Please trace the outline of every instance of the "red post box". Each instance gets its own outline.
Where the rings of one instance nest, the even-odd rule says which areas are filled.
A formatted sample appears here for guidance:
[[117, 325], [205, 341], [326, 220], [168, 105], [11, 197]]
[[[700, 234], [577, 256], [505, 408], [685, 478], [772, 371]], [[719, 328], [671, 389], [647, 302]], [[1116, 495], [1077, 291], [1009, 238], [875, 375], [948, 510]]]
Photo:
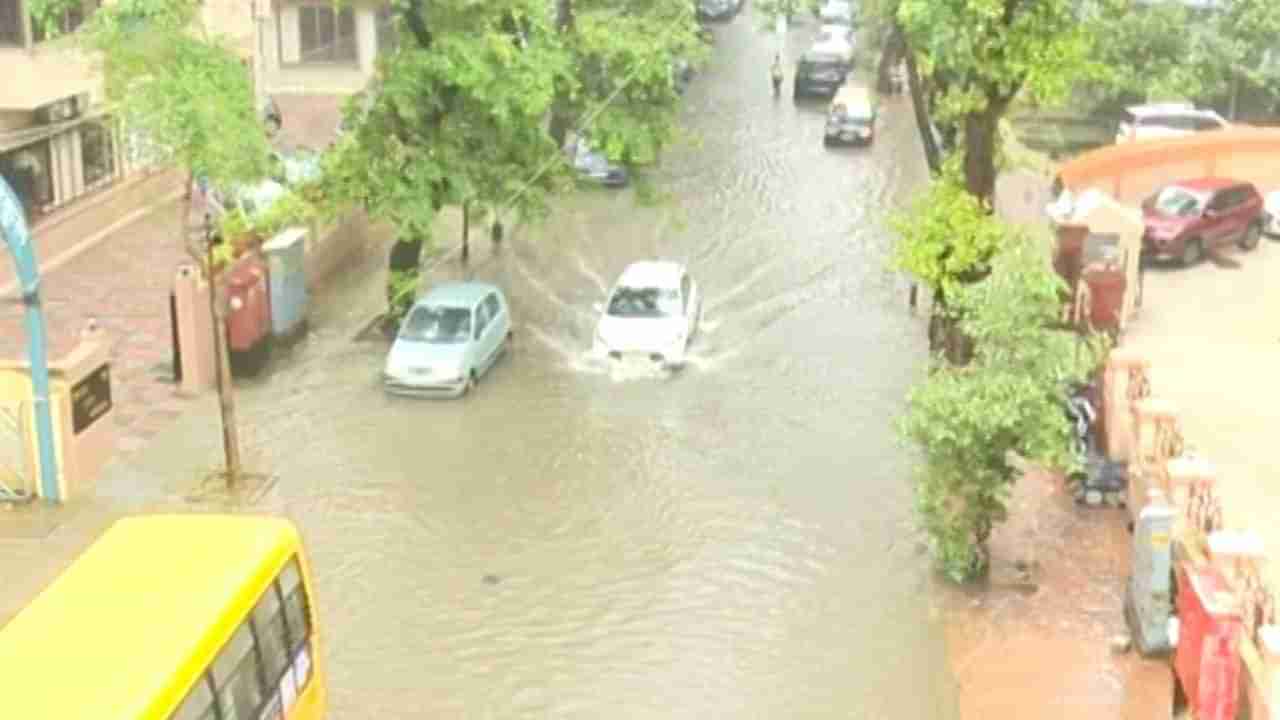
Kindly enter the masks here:
[[268, 359], [272, 335], [268, 266], [261, 256], [255, 253], [250, 253], [241, 257], [223, 273], [222, 281], [225, 285], [228, 303], [227, 312], [227, 336], [233, 369], [237, 374], [252, 375], [260, 371]]
[[1175, 660], [1175, 671], [1188, 705], [1197, 720], [1235, 720], [1240, 690], [1240, 662], [1238, 647], [1242, 626], [1239, 603], [1220, 571], [1207, 564], [1184, 563], [1179, 570], [1178, 607], [1180, 629]]
[[1126, 286], [1126, 279], [1122, 268], [1111, 266], [1100, 267], [1095, 266], [1084, 270], [1084, 280], [1089, 287], [1091, 302], [1088, 310], [1090, 321], [1094, 328], [1103, 331], [1116, 332], [1120, 329]]

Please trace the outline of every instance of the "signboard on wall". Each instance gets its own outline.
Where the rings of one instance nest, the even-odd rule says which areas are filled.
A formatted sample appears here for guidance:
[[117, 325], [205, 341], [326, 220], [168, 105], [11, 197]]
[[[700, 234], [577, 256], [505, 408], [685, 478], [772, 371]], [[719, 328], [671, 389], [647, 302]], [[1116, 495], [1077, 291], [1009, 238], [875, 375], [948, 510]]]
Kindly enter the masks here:
[[73, 385], [71, 392], [72, 419], [73, 433], [78, 435], [91, 426], [112, 408], [109, 363], [104, 363]]

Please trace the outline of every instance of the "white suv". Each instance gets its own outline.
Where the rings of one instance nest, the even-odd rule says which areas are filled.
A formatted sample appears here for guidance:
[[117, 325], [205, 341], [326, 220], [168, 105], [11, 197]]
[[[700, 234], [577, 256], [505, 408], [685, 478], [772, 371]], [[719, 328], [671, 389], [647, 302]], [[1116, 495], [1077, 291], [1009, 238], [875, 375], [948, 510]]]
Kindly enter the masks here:
[[1190, 103], [1161, 103], [1128, 107], [1116, 133], [1116, 143], [1179, 137], [1202, 131], [1226, 129], [1230, 124], [1213, 110], [1197, 109]]

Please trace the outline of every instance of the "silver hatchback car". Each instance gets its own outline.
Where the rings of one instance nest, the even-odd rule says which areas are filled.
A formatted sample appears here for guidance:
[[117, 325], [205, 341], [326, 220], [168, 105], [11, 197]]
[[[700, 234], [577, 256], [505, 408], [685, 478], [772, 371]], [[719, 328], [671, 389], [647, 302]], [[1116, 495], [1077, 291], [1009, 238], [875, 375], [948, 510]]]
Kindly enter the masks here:
[[476, 282], [440, 284], [417, 301], [406, 315], [386, 360], [383, 376], [385, 388], [395, 394], [422, 396], [458, 397], [465, 395], [509, 347], [512, 332], [508, 303], [501, 290], [494, 285]]

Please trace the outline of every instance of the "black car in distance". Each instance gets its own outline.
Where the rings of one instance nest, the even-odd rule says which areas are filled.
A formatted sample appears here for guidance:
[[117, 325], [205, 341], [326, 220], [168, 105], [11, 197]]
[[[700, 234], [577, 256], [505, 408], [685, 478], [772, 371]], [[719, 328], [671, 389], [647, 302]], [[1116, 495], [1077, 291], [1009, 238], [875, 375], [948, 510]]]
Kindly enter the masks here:
[[816, 96], [831, 97], [845, 81], [849, 70], [843, 59], [837, 55], [810, 50], [801, 57], [797, 64], [794, 80], [793, 97], [799, 99], [808, 96]]

